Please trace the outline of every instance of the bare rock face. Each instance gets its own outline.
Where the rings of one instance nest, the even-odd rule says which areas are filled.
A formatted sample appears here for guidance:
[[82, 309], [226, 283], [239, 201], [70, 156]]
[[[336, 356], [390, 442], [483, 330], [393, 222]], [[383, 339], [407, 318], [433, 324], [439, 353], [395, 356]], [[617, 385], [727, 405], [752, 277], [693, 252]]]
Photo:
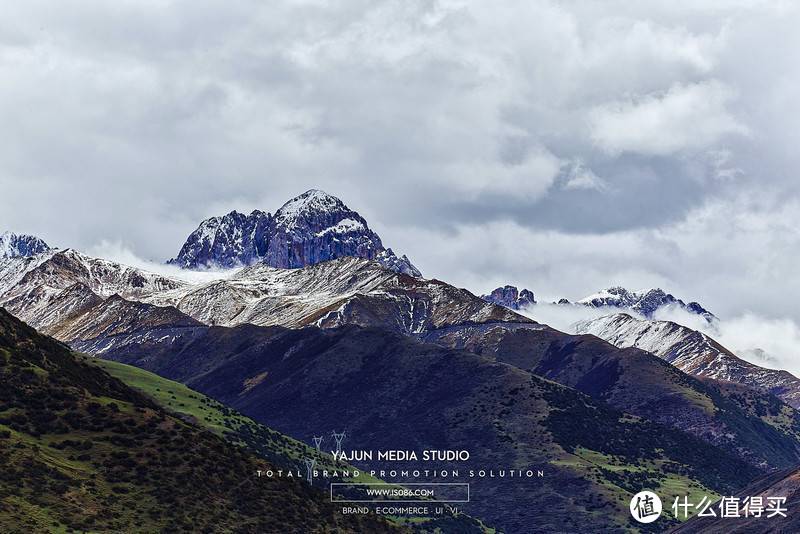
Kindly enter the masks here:
[[255, 209], [249, 216], [233, 211], [223, 216], [206, 219], [189, 237], [176, 258], [167, 262], [184, 268], [215, 267], [227, 268], [250, 264], [261, 260], [266, 254], [269, 241], [270, 230], [273, 220], [270, 214]]
[[348, 256], [374, 260], [393, 271], [418, 277], [422, 275], [405, 256], [397, 257], [392, 250], [384, 247], [379, 236], [369, 228], [365, 219], [349, 208], [339, 199], [322, 191], [313, 189], [286, 202], [273, 216], [257, 210], [248, 216], [234, 212], [224, 216], [207, 219], [190, 235], [177, 257], [168, 262], [184, 268], [232, 267], [249, 265], [260, 262], [279, 268], [299, 268], [329, 260]]
[[517, 310], [535, 304], [535, 300], [534, 293], [527, 289], [518, 290], [515, 286], [508, 285], [497, 288], [487, 295], [482, 295], [482, 298], [487, 301], [513, 310]]
[[351, 256], [373, 260], [383, 249], [383, 244], [377, 234], [368, 228], [366, 221], [357, 213], [351, 210], [339, 199], [318, 190], [311, 190], [285, 203], [276, 213], [269, 246], [266, 256], [266, 264], [279, 268], [298, 268], [343, 256]]

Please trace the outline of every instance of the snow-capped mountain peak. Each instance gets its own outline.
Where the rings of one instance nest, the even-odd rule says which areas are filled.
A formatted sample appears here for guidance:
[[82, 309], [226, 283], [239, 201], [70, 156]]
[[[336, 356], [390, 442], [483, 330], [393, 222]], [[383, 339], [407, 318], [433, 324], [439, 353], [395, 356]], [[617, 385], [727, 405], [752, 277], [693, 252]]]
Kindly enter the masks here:
[[420, 278], [421, 272], [404, 256], [397, 257], [392, 250], [384, 247], [380, 237], [369, 228], [366, 220], [336, 197], [318, 189], [311, 189], [283, 204], [273, 216], [260, 210], [253, 211], [249, 216], [233, 211], [224, 216], [205, 219], [189, 237], [176, 258], [167, 262], [191, 269], [214, 267], [228, 268], [262, 262], [272, 267], [285, 268], [298, 268], [345, 256], [358, 257], [377, 261], [389, 269]]
[[285, 233], [294, 241], [306, 238], [319, 237], [329, 234], [340, 234], [359, 233], [367, 237], [372, 247], [382, 248], [380, 238], [368, 228], [367, 222], [356, 212], [352, 210], [339, 199], [318, 189], [312, 189], [288, 201], [276, 212], [274, 217], [276, 233]]
[[41, 239], [32, 235], [20, 234], [7, 231], [0, 234], [0, 258], [29, 257], [50, 250], [50, 247]]
[[275, 214], [276, 223], [287, 227], [295, 225], [304, 218], [315, 214], [319, 215], [327, 213], [332, 213], [346, 211], [351, 211], [347, 207], [340, 199], [321, 190], [317, 189], [310, 189], [302, 194], [286, 202]]

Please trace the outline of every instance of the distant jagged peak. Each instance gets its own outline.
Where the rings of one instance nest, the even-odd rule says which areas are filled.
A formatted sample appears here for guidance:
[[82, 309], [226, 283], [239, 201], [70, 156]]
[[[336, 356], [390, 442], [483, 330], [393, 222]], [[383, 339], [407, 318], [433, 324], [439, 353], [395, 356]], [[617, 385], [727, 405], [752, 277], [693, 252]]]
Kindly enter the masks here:
[[610, 307], [628, 309], [652, 320], [657, 311], [669, 307], [676, 307], [680, 309], [703, 317], [710, 322], [716, 319], [714, 315], [697, 302], [694, 301], [687, 303], [660, 288], [652, 288], [633, 291], [621, 286], [612, 286], [577, 301], [578, 304], [594, 307]]
[[366, 257], [373, 256], [384, 249], [380, 237], [370, 229], [366, 220], [358, 213], [350, 208], [338, 198], [318, 189], [312, 189], [286, 202], [274, 215], [274, 232], [277, 236], [284, 235], [287, 240], [294, 242], [305, 241], [328, 237], [333, 240], [356, 238], [359, 242], [356, 247], [361, 251], [359, 255]]
[[514, 310], [519, 310], [536, 303], [534, 293], [527, 289], [519, 290], [516, 286], [506, 285], [495, 289], [489, 294], [480, 296], [484, 300]]
[[27, 234], [19, 234], [14, 232], [7, 231], [0, 233], [0, 258], [30, 257], [50, 250], [50, 248], [45, 241], [36, 236]]
[[418, 278], [422, 277], [420, 270], [412, 264], [408, 257], [404, 254], [399, 257], [395, 255], [391, 248], [387, 248], [379, 253], [375, 258], [376, 261], [386, 268], [393, 271]]

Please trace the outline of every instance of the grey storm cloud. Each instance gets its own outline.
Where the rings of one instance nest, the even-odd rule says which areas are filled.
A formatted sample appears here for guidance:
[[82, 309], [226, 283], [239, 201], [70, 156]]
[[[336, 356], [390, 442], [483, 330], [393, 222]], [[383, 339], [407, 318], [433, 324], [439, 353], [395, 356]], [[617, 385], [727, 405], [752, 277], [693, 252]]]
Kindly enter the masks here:
[[285, 200], [313, 186], [337, 195], [367, 218], [389, 245], [409, 255], [425, 273], [481, 292], [510, 281], [555, 296], [579, 297], [609, 284], [657, 285], [703, 302], [719, 314], [753, 313], [800, 319], [784, 296], [800, 294], [800, 284], [791, 276], [798, 256], [798, 84], [800, 80], [800, 8], [793, 2], [728, 1], [666, 2], [417, 2], [89, 1], [21, 2], [4, 7], [0, 34], [0, 228], [38, 234], [53, 244], [93, 251], [111, 242], [152, 261], [170, 258], [201, 219], [231, 210], [276, 209]]

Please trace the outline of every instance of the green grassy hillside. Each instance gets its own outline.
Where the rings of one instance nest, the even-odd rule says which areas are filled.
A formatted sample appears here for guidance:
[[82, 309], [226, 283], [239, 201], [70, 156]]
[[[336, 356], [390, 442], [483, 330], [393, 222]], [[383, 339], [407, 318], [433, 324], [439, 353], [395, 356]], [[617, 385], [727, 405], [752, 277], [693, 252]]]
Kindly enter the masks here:
[[0, 533], [60, 532], [391, 532], [399, 528], [371, 515], [342, 516], [321, 491], [295, 480], [254, 476], [257, 470], [273, 469], [275, 465], [160, 407], [156, 402], [97, 367], [75, 357], [66, 346], [42, 336], [0, 309], [0, 512]]

